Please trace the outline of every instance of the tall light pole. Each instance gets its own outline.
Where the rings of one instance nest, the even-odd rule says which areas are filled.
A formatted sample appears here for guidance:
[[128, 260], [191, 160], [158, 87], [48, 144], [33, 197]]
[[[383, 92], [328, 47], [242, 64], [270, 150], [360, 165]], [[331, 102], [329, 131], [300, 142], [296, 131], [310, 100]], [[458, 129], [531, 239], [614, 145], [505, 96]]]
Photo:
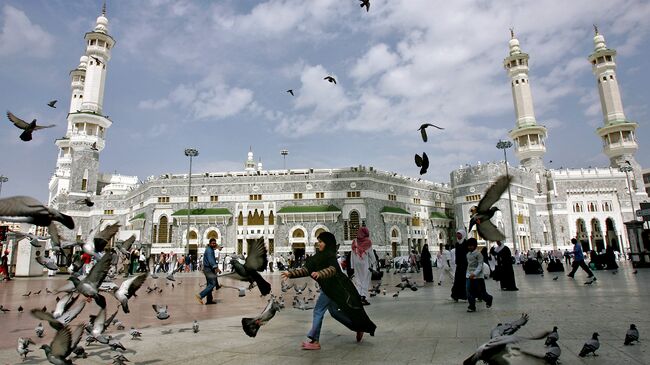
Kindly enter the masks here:
[[282, 149], [280, 152], [283, 157], [284, 170], [286, 170], [286, 157], [289, 153], [290, 152], [286, 149]]
[[630, 180], [629, 179], [629, 172], [633, 171], [633, 169], [629, 161], [625, 161], [626, 164], [620, 166], [619, 170], [627, 175], [626, 176], [626, 181], [628, 185], [628, 191], [630, 199], [632, 214], [632, 219], [630, 220], [636, 220], [632, 191], [632, 184]]
[[8, 177], [4, 176], [5, 175], [0, 175], [0, 193], [1, 195], [2, 184], [7, 182], [8, 181]]
[[[515, 224], [513, 207], [510, 188], [510, 184], [508, 184], [508, 194], [510, 211], [511, 219], [511, 226], [513, 242], [513, 246], [515, 250], [519, 250], [518, 249], [517, 239], [515, 231]], [[506, 175], [507, 176], [509, 175], [509, 171], [508, 166], [506, 150], [512, 146], [512, 142], [500, 140], [497, 144], [496, 147], [503, 150], [505, 163]]]
[[189, 174], [188, 195], [187, 223], [186, 242], [186, 253], [190, 252], [189, 251], [190, 229], [190, 223], [191, 201], [191, 190], [192, 168], [192, 163], [193, 157], [200, 155], [197, 149], [191, 148], [187, 148], [184, 152], [185, 156], [190, 157]]

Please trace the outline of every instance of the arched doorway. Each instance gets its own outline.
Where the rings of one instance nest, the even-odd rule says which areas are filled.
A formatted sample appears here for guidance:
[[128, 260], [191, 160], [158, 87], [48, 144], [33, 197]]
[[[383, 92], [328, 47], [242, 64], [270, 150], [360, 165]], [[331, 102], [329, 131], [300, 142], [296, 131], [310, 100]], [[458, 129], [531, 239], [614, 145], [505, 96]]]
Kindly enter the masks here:
[[591, 250], [587, 234], [587, 231], [585, 222], [583, 219], [579, 218], [576, 222], [576, 239], [581, 242], [583, 250], [587, 251]]
[[602, 232], [600, 223], [598, 219], [594, 218], [591, 221], [591, 238], [592, 246], [599, 252], [604, 251], [605, 246]]
[[400, 233], [398, 228], [393, 228], [391, 231], [391, 251], [392, 257], [396, 257], [398, 252], [397, 249], [398, 245], [400, 241]]
[[302, 257], [303, 259], [305, 254], [306, 236], [305, 231], [301, 228], [296, 228], [292, 233], [291, 237], [292, 245], [292, 250], [297, 262], [300, 262]]
[[168, 218], [165, 216], [161, 216], [159, 220], [158, 229], [158, 237], [157, 242], [160, 243], [167, 243], [169, 242], [168, 238]]
[[617, 251], [621, 252], [615, 225], [614, 221], [610, 218], [607, 218], [605, 222], [606, 222], [606, 241], [607, 245], [611, 246], [615, 251]]

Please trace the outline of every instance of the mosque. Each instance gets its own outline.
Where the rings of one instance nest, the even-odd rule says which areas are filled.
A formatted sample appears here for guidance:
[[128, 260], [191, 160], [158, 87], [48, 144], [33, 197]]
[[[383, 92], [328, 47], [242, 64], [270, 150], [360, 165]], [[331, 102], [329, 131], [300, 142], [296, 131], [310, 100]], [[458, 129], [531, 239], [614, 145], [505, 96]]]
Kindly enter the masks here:
[[[105, 146], [107, 133], [113, 122], [103, 113], [103, 100], [111, 51], [116, 43], [109, 31], [105, 7], [93, 30], [85, 34], [85, 51], [76, 68], [71, 71], [71, 97], [66, 134], [55, 142], [59, 149], [55, 172], [49, 181], [49, 204], [74, 217], [77, 226], [68, 239], [84, 239], [96, 229], [118, 221], [122, 227], [118, 238], [125, 239], [134, 233], [147, 253], [200, 253], [210, 238], [215, 238], [229, 252], [246, 253], [249, 241], [262, 235], [271, 254], [312, 253], [318, 234], [323, 231], [333, 232], [341, 243], [341, 250], [348, 250], [358, 228], [365, 225], [370, 229], [374, 245], [379, 254], [402, 255], [427, 243], [434, 247], [452, 242], [454, 229], [467, 224], [469, 207], [477, 202], [488, 185], [508, 167], [502, 162], [461, 168], [451, 173], [451, 183], [435, 183], [380, 170], [370, 166], [323, 169], [290, 169], [266, 170], [249, 150], [242, 171], [165, 174], [140, 181], [137, 177], [99, 172], [99, 157]], [[520, 167], [509, 166], [508, 172], [514, 176], [510, 200], [506, 194], [497, 204], [501, 209], [493, 220], [517, 247], [551, 249], [576, 236], [593, 247], [612, 245], [623, 248], [627, 241], [623, 222], [632, 219], [635, 207], [648, 198], [643, 188], [640, 167], [633, 157], [638, 145], [634, 134], [637, 124], [627, 120], [624, 114], [616, 77], [615, 51], [606, 47], [604, 37], [596, 32], [594, 53], [588, 57], [598, 82], [605, 125], [597, 130], [611, 163], [610, 167], [572, 170], [544, 168], [546, 128], [536, 123], [528, 75], [528, 55], [522, 51], [514, 34], [510, 42], [510, 53], [503, 63], [511, 80], [517, 120], [510, 136], [515, 143], [515, 152], [521, 163]], [[76, 202], [89, 196], [96, 203], [91, 208]], [[631, 166], [630, 179], [618, 168], [622, 165]], [[511, 224], [511, 201], [515, 225]]]

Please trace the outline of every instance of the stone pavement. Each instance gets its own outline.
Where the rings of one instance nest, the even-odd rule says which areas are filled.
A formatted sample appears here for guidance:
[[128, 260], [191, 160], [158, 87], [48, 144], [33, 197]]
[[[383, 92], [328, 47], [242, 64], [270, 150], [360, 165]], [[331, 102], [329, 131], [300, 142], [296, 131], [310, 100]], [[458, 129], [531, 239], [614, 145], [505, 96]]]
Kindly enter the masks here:
[[[404, 290], [397, 299], [392, 297], [400, 275], [385, 274], [388, 295], [371, 298], [367, 311], [378, 327], [375, 337], [365, 336], [361, 343], [356, 343], [353, 334], [326, 314], [323, 326], [320, 351], [303, 351], [299, 346], [311, 324], [311, 312], [290, 308], [291, 295], [285, 295], [290, 305], [260, 330], [256, 338], [248, 338], [241, 329], [241, 317], [257, 315], [266, 304], [255, 289], [239, 299], [235, 290], [222, 289], [218, 293], [219, 304], [212, 306], [200, 306], [193, 297], [203, 280], [202, 275], [195, 273], [177, 275], [182, 284], [172, 290], [162, 278], [156, 281], [164, 290], [163, 294], [146, 294], [142, 288], [132, 305], [132, 314], [119, 313], [118, 317], [128, 329], [120, 332], [112, 328], [108, 331], [129, 349], [125, 354], [132, 364], [276, 364], [329, 364], [339, 362], [347, 364], [461, 364], [478, 345], [488, 340], [490, 330], [499, 322], [514, 320], [523, 312], [530, 313], [530, 322], [517, 333], [527, 337], [555, 326], [559, 327], [562, 364], [650, 364], [647, 340], [650, 336], [650, 270], [639, 270], [638, 275], [633, 275], [630, 265], [623, 264], [617, 275], [606, 272], [596, 272], [598, 280], [593, 286], [584, 286], [585, 274], [579, 270], [574, 281], [561, 273], [558, 281], [552, 281], [554, 273], [538, 276], [524, 275], [520, 268], [516, 269], [519, 292], [500, 292], [495, 281], [488, 280], [488, 291], [495, 297], [494, 306], [489, 310], [480, 302], [476, 313], [466, 313], [466, 303], [449, 301], [450, 282], [441, 287], [429, 284], [416, 292]], [[38, 322], [27, 313], [20, 315], [14, 310], [21, 304], [27, 309], [54, 306], [54, 295], [44, 296], [44, 287], [53, 288], [63, 283], [64, 277], [44, 278], [17, 279], [0, 285], [0, 303], [13, 310], [0, 316], [4, 332], [0, 339], [0, 365], [21, 363], [15, 350], [17, 336], [29, 336], [35, 339], [33, 329]], [[87, 359], [76, 359], [75, 364], [110, 364], [114, 352], [102, 346], [92, 345], [86, 349], [92, 355]], [[578, 358], [577, 353], [594, 330], [601, 334], [601, 348], [598, 357]], [[641, 343], [633, 346], [623, 346], [623, 338], [630, 323], [636, 323], [641, 333]], [[166, 303], [170, 305], [171, 318], [164, 322], [154, 319], [151, 303]], [[35, 351], [23, 364], [46, 364], [43, 351], [34, 346]], [[522, 349], [543, 353], [543, 340], [521, 344]], [[541, 364], [541, 362], [520, 356], [516, 352], [510, 361], [514, 364]], [[142, 340], [131, 340], [127, 330], [132, 326], [142, 330]], [[97, 311], [93, 304], [88, 306], [77, 321], [85, 320], [87, 315]], [[22, 293], [43, 288], [41, 296], [23, 298]], [[193, 318], [200, 322], [200, 333], [194, 334], [190, 329]], [[45, 338], [36, 340], [38, 344], [50, 341], [54, 330], [47, 328]], [[279, 287], [279, 274], [266, 275], [275, 288]], [[421, 274], [410, 274], [421, 285]], [[109, 313], [115, 306], [116, 301], [109, 299]], [[231, 281], [222, 280], [222, 284], [239, 285]], [[154, 285], [150, 278], [146, 284]]]

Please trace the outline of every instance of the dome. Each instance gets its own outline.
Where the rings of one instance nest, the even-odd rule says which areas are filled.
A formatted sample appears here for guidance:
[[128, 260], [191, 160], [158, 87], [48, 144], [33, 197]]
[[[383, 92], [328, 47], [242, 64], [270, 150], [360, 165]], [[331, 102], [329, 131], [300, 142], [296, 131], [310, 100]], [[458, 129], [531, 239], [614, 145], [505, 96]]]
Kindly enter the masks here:
[[108, 19], [104, 16], [106, 15], [102, 14], [96, 20], [96, 25], [94, 29], [97, 32], [106, 33], [108, 29]]
[[86, 55], [82, 55], [84, 56], [81, 56], [79, 62], [80, 62], [78, 68], [83, 68], [85, 69], [87, 65], [88, 61], [88, 57]]
[[596, 34], [594, 37], [594, 47], [596, 51], [604, 49], [606, 49], [605, 40], [604, 36], [600, 34]]

